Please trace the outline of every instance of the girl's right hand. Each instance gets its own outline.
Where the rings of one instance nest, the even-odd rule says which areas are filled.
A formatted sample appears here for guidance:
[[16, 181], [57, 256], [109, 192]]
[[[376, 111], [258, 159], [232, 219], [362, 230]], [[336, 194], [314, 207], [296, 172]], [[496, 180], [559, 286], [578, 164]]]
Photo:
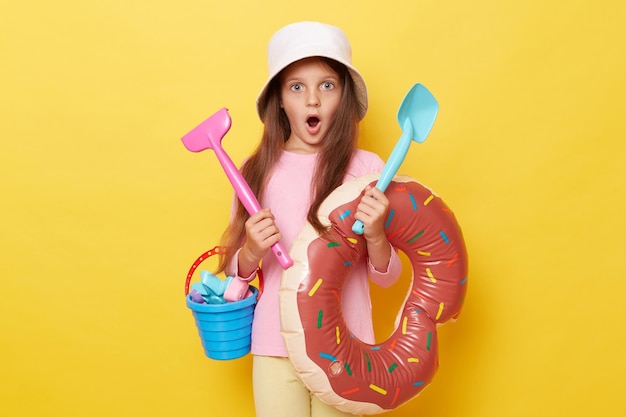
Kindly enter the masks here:
[[266, 255], [271, 246], [280, 241], [282, 237], [275, 223], [274, 217], [269, 209], [263, 209], [258, 212], [250, 216], [245, 223], [246, 241], [242, 249], [243, 254], [246, 255], [248, 262], [258, 264], [262, 258]]

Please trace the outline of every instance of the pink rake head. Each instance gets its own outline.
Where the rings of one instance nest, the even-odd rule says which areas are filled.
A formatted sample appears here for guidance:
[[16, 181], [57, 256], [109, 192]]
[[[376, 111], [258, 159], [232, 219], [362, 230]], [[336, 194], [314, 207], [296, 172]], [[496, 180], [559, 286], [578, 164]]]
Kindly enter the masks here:
[[182, 137], [182, 142], [187, 149], [192, 152], [199, 152], [208, 149], [215, 149], [220, 145], [223, 138], [230, 129], [232, 120], [226, 108], [222, 108]]

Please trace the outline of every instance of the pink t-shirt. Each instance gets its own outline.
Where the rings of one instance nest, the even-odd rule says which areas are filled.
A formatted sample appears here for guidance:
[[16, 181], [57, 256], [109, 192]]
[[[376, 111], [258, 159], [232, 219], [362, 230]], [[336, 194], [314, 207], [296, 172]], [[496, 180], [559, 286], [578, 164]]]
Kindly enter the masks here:
[[[260, 201], [262, 207], [271, 209], [282, 236], [281, 244], [288, 249], [306, 222], [306, 218], [311, 201], [311, 182], [318, 154], [298, 154], [284, 151], [269, 179], [268, 183]], [[401, 262], [393, 249], [387, 272], [383, 273], [376, 271], [371, 264], [364, 262], [355, 265], [345, 282], [342, 305], [344, 317], [349, 328], [356, 337], [368, 343], [374, 343], [374, 335], [371, 316], [372, 310], [369, 288], [368, 275], [378, 285], [386, 287], [394, 283], [401, 271]], [[288, 356], [280, 331], [279, 299], [278, 292], [283, 271], [271, 251], [262, 259], [262, 265], [264, 280], [264, 291], [255, 310], [252, 334], [252, 354], [259, 355], [284, 357]], [[376, 154], [362, 150], [356, 150], [343, 182], [371, 173], [381, 172], [385, 164]], [[237, 256], [228, 275], [237, 276]], [[248, 277], [238, 277], [243, 280]]]

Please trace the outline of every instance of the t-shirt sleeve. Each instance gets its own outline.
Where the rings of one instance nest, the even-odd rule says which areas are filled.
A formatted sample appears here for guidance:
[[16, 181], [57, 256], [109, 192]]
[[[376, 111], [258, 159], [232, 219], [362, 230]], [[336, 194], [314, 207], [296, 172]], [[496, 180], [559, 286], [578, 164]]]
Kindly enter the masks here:
[[375, 153], [359, 149], [356, 150], [345, 178], [345, 181], [363, 176], [369, 174], [382, 172], [385, 164], [383, 160]]
[[249, 282], [253, 280], [257, 274], [256, 270], [246, 277], [239, 276], [238, 265], [238, 259], [241, 248], [239, 248], [235, 253], [226, 271], [227, 275], [243, 281]]
[[383, 272], [377, 271], [369, 259], [367, 259], [369, 275], [373, 282], [379, 286], [385, 288], [389, 287], [395, 283], [401, 274], [402, 268], [401, 261], [394, 247], [390, 245], [391, 247], [391, 254], [386, 271]]

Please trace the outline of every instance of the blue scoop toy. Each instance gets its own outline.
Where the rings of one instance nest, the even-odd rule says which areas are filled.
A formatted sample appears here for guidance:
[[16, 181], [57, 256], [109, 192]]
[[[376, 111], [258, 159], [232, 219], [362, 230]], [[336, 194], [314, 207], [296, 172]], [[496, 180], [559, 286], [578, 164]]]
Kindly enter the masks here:
[[[405, 158], [412, 141], [420, 143], [424, 142], [431, 130], [438, 112], [438, 103], [430, 91], [420, 83], [415, 83], [405, 96], [398, 111], [397, 118], [398, 122], [402, 129], [402, 134], [390, 155], [375, 187], [384, 192], [395, 175]], [[362, 235], [364, 231], [364, 225], [360, 220], [356, 220], [353, 225], [352, 230], [355, 234]]]

